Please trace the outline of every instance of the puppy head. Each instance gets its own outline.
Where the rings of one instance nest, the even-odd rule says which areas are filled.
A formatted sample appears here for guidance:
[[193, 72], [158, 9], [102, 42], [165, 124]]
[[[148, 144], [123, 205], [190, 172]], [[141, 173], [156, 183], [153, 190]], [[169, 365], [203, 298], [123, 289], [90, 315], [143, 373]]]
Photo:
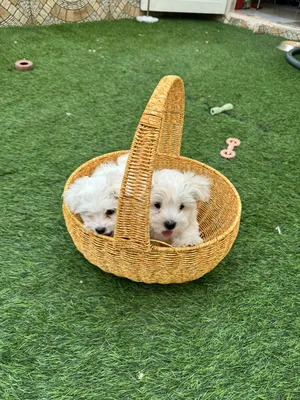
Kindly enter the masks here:
[[64, 194], [64, 199], [70, 210], [72, 212], [76, 214], [80, 214], [86, 229], [109, 236], [113, 235], [116, 219], [116, 211], [119, 191], [120, 189], [122, 176], [116, 176], [114, 180], [112, 176], [106, 174], [98, 174], [95, 176], [78, 178], [68, 189]]
[[125, 170], [126, 164], [129, 155], [127, 152], [126, 154], [119, 156], [116, 162], [110, 161], [99, 165], [94, 171], [92, 175], [92, 177], [97, 176], [105, 174], [108, 178], [112, 177], [116, 177], [121, 174], [122, 175], [123, 175]]
[[209, 179], [195, 174], [191, 172], [182, 173], [176, 170], [161, 170], [154, 172], [152, 182], [150, 214], [150, 228], [155, 237], [163, 239], [174, 237], [181, 233], [192, 223], [197, 223], [197, 201], [208, 201], [210, 194], [210, 183]]

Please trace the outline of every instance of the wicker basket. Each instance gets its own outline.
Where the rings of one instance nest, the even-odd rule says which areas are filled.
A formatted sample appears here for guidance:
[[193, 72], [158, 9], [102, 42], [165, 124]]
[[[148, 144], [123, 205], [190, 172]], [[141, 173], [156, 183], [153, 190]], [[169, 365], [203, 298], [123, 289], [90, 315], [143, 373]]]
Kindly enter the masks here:
[[[241, 204], [239, 196], [233, 185], [219, 172], [200, 162], [180, 156], [180, 150], [184, 112], [184, 88], [182, 80], [175, 76], [166, 76], [160, 82], [154, 92], [142, 116], [135, 134], [126, 168], [118, 204], [117, 220], [114, 237], [109, 237], [86, 231], [79, 216], [71, 213], [67, 205], [63, 202], [63, 212], [68, 230], [77, 248], [87, 260], [107, 272], [136, 281], [148, 283], [180, 283], [197, 279], [211, 270], [226, 256], [233, 244], [238, 232], [241, 212]], [[202, 174], [212, 179], [211, 199], [208, 204], [200, 203], [199, 208], [198, 220], [204, 243], [196, 246], [175, 248], [167, 245], [163, 246], [149, 239], [149, 209], [152, 174], [153, 170], [163, 168], [178, 169], [182, 171], [190, 170], [198, 174]], [[94, 169], [103, 162], [114, 161], [125, 151], [102, 155], [87, 162], [72, 173], [65, 186], [65, 190], [79, 177], [91, 174]]]

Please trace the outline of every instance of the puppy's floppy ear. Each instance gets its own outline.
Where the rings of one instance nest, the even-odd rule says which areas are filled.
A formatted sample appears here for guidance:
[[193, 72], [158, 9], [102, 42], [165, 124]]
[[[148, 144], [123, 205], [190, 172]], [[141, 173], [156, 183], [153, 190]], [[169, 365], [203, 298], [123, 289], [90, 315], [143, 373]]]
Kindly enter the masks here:
[[82, 196], [89, 182], [90, 178], [86, 176], [76, 180], [68, 189], [64, 194], [64, 200], [72, 213], [79, 213], [80, 211], [80, 207], [82, 199]]
[[130, 153], [126, 153], [126, 154], [119, 156], [117, 160], [117, 165], [125, 168], [125, 166], [127, 162], [129, 154]]
[[155, 186], [160, 184], [161, 177], [163, 176], [164, 171], [162, 170], [154, 170], [152, 177], [152, 189]]
[[117, 199], [118, 199], [120, 191], [121, 186], [121, 182], [116, 182], [112, 184], [109, 189], [109, 193], [110, 197]]
[[191, 172], [188, 172], [184, 173], [185, 182], [185, 186], [186, 188], [196, 201], [200, 200], [205, 202], [209, 201], [210, 195], [210, 191], [211, 181], [207, 178], [203, 176], [197, 175]]

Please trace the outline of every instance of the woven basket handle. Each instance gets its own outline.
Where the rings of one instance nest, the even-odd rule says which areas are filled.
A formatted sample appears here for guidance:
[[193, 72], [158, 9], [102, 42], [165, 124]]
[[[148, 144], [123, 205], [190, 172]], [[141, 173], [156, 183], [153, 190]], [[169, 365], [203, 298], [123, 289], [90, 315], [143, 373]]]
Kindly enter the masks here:
[[134, 137], [123, 180], [118, 205], [117, 221], [114, 236], [115, 246], [135, 248], [144, 251], [150, 251], [149, 213], [152, 176], [155, 165], [156, 154], [165, 154], [176, 157], [180, 156], [180, 150], [184, 113], [184, 88], [182, 80], [176, 76], [166, 76], [159, 83], [151, 97], [141, 118]]

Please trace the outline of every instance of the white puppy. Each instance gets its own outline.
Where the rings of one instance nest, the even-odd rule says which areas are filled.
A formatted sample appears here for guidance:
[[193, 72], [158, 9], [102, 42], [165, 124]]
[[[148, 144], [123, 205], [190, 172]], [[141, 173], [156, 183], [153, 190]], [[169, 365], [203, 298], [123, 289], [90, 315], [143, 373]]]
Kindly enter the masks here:
[[164, 169], [155, 171], [153, 175], [151, 195], [150, 220], [150, 230], [151, 238], [157, 240], [165, 242], [170, 242], [175, 247], [195, 245], [203, 243], [199, 230], [197, 219], [197, 203], [199, 200], [204, 201], [208, 201], [210, 196], [210, 180], [204, 176], [196, 175], [192, 172], [187, 172], [183, 173], [177, 170]]
[[85, 176], [76, 180], [68, 189], [64, 194], [64, 199], [71, 212], [80, 215], [87, 230], [95, 231], [96, 233], [111, 236], [113, 235], [116, 219], [116, 211], [119, 193], [125, 169], [128, 154], [119, 157], [117, 162], [111, 162], [105, 163], [97, 167], [91, 176]]

